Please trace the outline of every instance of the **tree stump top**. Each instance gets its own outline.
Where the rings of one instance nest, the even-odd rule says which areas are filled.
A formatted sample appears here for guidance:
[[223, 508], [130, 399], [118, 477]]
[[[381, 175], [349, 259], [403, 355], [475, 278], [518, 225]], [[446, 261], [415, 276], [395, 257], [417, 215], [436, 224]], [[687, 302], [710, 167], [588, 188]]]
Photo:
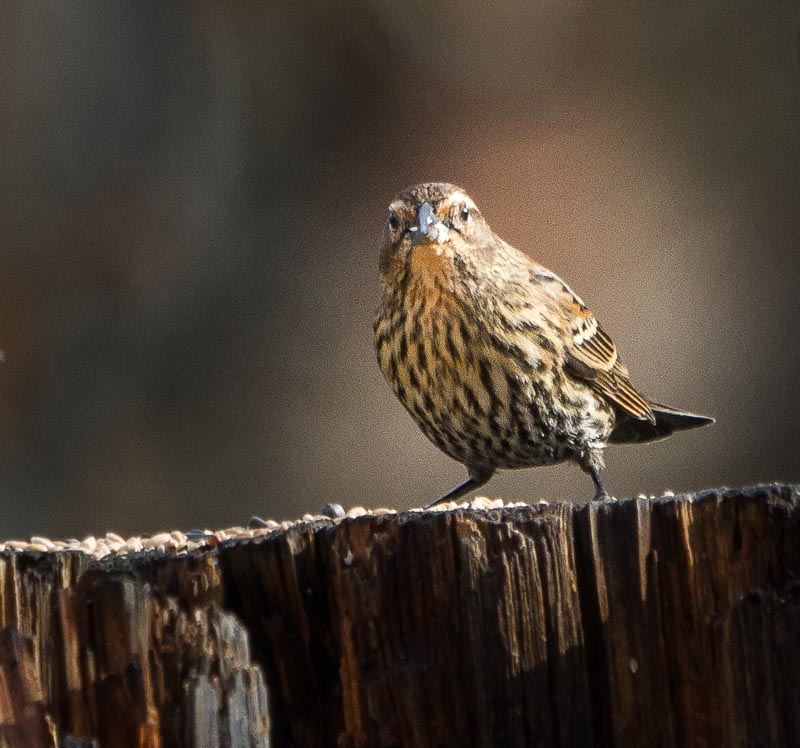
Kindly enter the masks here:
[[485, 500], [455, 509], [368, 514], [335, 519], [308, 516], [302, 521], [202, 535], [163, 534], [147, 539], [106, 538], [60, 544], [44, 539], [6, 544], [0, 554], [0, 744], [101, 746], [248, 745], [432, 746], [441, 745], [703, 745], [792, 744], [800, 737], [800, 488], [778, 484], [687, 495], [599, 502], [493, 506]]

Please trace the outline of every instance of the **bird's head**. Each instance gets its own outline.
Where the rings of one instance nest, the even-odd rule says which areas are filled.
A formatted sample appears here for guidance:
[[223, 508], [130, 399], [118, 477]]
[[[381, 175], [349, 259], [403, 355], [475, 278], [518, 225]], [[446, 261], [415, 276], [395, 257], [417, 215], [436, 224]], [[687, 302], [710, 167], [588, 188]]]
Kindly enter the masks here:
[[385, 281], [390, 284], [406, 274], [429, 276], [440, 274], [445, 278], [452, 276], [465, 261], [488, 252], [494, 243], [491, 229], [472, 200], [461, 188], [445, 183], [422, 183], [404, 190], [390, 203], [380, 261], [380, 267]]

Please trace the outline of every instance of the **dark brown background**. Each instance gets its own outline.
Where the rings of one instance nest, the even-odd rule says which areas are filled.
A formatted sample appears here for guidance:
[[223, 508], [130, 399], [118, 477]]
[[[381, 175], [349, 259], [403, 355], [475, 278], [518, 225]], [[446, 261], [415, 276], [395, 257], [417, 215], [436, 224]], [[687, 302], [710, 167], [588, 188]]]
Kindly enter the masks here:
[[[317, 510], [323, 502], [408, 507], [429, 500], [463, 476], [464, 470], [429, 445], [390, 393], [374, 362], [370, 323], [378, 299], [377, 254], [387, 202], [400, 187], [426, 179], [448, 180], [465, 186], [499, 233], [569, 281], [616, 339], [640, 389], [657, 399], [717, 416], [717, 426], [648, 447], [611, 448], [607, 482], [616, 495], [772, 480], [798, 480], [800, 280], [800, 20], [795, 2], [700, 3], [679, 9], [631, 0], [600, 11], [590, 2], [482, 4], [451, 0], [436, 5], [353, 0], [339, 3], [219, 4], [22, 3], [8, 10], [2, 32], [2, 98], [11, 105], [2, 121], [2, 266], [0, 276], [0, 498], [0, 535], [77, 535], [114, 529], [124, 533], [240, 523], [253, 513], [281, 519]], [[561, 466], [501, 475], [487, 493], [525, 499], [589, 497], [592, 484], [577, 468]]]

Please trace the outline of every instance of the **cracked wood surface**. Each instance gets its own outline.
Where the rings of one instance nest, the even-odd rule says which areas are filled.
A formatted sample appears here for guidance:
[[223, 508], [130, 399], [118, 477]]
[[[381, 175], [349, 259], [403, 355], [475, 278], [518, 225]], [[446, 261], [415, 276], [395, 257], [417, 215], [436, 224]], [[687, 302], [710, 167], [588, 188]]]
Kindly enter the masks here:
[[139, 553], [96, 560], [76, 552], [0, 552], [0, 744], [7, 746], [532, 746], [731, 746], [800, 744], [800, 490], [775, 485], [664, 498], [476, 510], [414, 512], [305, 523], [249, 540], [183, 554]]

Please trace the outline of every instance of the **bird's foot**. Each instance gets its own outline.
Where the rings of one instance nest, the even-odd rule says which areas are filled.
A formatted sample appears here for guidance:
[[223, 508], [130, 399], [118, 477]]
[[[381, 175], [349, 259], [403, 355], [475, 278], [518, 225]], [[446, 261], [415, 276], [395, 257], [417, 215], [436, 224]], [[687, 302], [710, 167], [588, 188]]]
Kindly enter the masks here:
[[611, 495], [603, 488], [601, 488], [596, 491], [592, 501], [608, 501], [612, 499]]
[[455, 502], [483, 485], [491, 478], [494, 473], [494, 469], [469, 468], [469, 476], [468, 478], [434, 501], [424, 506], [423, 509], [429, 509], [437, 505], [448, 502]]

